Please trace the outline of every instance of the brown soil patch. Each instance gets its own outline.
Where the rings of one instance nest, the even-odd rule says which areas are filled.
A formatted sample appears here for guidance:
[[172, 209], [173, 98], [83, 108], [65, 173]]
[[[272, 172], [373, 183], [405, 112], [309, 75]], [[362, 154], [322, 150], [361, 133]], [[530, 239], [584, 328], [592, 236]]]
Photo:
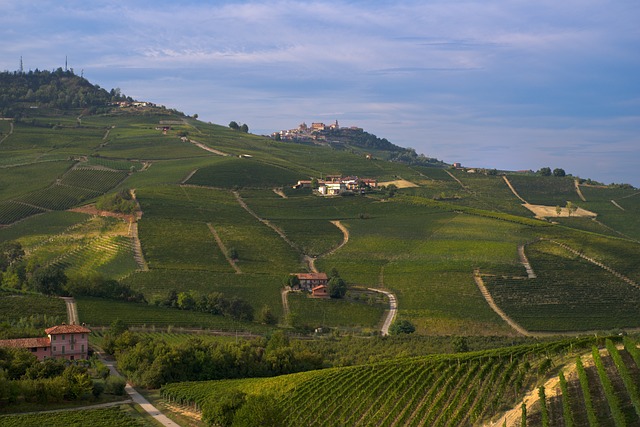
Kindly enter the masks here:
[[382, 182], [379, 183], [379, 186], [388, 186], [392, 184], [396, 186], [398, 188], [409, 188], [418, 187], [418, 185], [414, 183], [407, 180], [401, 179], [398, 180]]
[[119, 218], [125, 220], [133, 222], [142, 217], [142, 212], [138, 211], [133, 215], [111, 212], [109, 211], [98, 210], [94, 204], [87, 205], [67, 210], [73, 212], [83, 213], [91, 215], [95, 215], [99, 216]]
[[582, 217], [595, 218], [597, 214], [582, 208], [578, 208], [575, 212], [572, 212], [570, 216], [568, 210], [564, 207], [561, 208], [560, 216], [557, 214], [556, 207], [552, 206], [538, 205], [534, 205], [526, 203], [523, 206], [533, 212], [536, 216], [536, 218], [567, 217]]

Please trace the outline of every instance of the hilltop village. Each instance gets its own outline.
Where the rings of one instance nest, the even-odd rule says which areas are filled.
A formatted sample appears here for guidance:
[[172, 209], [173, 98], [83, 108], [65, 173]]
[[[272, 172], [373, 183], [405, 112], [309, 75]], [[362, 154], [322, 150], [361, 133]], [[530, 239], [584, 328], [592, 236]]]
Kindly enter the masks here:
[[300, 124], [297, 128], [275, 132], [271, 134], [272, 138], [283, 141], [296, 141], [300, 142], [307, 141], [326, 141], [329, 136], [337, 131], [356, 133], [362, 133], [363, 129], [355, 126], [349, 127], [340, 127], [337, 119], [335, 122], [329, 125], [321, 122], [313, 122], [310, 127], [304, 122]]

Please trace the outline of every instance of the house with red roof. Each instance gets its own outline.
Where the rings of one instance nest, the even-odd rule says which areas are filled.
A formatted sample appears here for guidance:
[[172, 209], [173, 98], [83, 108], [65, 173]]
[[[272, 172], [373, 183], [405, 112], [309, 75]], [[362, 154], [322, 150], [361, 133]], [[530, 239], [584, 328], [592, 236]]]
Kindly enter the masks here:
[[84, 359], [88, 359], [88, 337], [91, 331], [86, 327], [78, 325], [67, 325], [63, 323], [62, 325], [57, 325], [44, 330], [48, 337], [32, 338], [24, 338], [4, 340], [0, 340], [0, 347], [11, 348], [24, 348], [29, 350], [40, 360], [47, 358], [62, 358], [70, 360]]
[[328, 284], [328, 278], [326, 273], [295, 273], [300, 283], [300, 288], [304, 290], [311, 291], [315, 287]]
[[311, 291], [313, 297], [322, 298], [330, 298], [329, 289], [327, 285], [319, 285], [314, 287], [313, 287]]

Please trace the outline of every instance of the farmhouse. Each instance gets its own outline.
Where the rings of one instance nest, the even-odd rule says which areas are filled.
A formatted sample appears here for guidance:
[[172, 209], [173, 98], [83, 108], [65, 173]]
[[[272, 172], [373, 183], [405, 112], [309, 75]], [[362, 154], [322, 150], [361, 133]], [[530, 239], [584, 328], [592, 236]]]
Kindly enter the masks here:
[[22, 348], [30, 350], [40, 361], [46, 358], [61, 358], [71, 360], [84, 359], [88, 359], [88, 336], [91, 331], [86, 327], [78, 325], [68, 325], [64, 324], [51, 327], [45, 330], [47, 337], [33, 338], [24, 338], [4, 340], [0, 340], [0, 347], [11, 348]]
[[314, 287], [313, 287], [311, 291], [313, 297], [324, 298], [330, 298], [329, 289], [327, 285], [319, 285]]
[[328, 278], [326, 273], [293, 273], [298, 279], [300, 283], [300, 288], [304, 290], [311, 291], [316, 287], [324, 285], [325, 287], [328, 283]]

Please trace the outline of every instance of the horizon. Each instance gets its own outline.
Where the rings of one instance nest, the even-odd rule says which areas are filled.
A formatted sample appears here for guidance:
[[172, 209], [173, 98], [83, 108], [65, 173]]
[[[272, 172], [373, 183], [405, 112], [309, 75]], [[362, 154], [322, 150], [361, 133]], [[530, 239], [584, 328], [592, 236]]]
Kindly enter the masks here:
[[342, 126], [357, 126], [391, 142], [449, 163], [459, 162], [466, 166], [505, 170], [537, 170], [543, 167], [562, 168], [569, 174], [606, 183], [628, 183], [640, 188], [639, 156], [640, 138], [640, 59], [636, 54], [640, 47], [640, 3], [610, 0], [591, 4], [576, 2], [523, 4], [512, 2], [404, 2], [322, 1], [310, 3], [297, 1], [224, 1], [213, 6], [202, 1], [128, 3], [121, 0], [104, 5], [47, 2], [47, 7], [31, 1], [16, 3], [3, 1], [1, 69], [19, 69], [21, 56], [25, 70], [65, 68], [65, 57], [75, 73], [104, 88], [120, 88], [125, 95], [167, 106], [222, 126], [234, 121], [247, 124], [251, 133], [267, 135], [305, 122], [338, 120]]

